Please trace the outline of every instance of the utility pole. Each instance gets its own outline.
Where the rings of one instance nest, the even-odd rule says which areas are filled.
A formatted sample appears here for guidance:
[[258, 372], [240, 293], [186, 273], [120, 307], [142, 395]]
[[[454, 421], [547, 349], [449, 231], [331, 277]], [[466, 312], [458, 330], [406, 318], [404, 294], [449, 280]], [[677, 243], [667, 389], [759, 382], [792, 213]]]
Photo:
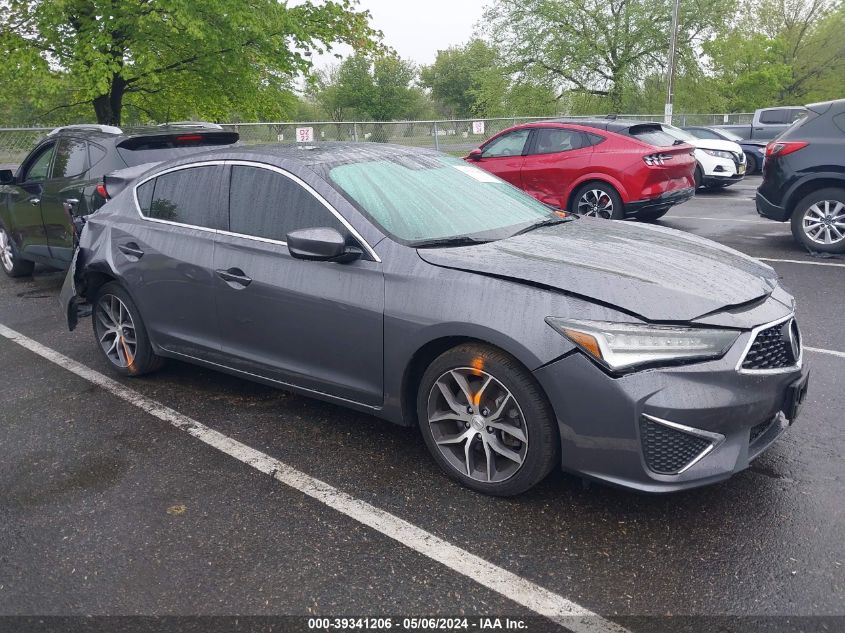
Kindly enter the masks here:
[[680, 0], [674, 0], [668, 60], [667, 96], [664, 113], [664, 121], [668, 124], [672, 125], [675, 65], [677, 46], [677, 36], [679, 17], [679, 10]]

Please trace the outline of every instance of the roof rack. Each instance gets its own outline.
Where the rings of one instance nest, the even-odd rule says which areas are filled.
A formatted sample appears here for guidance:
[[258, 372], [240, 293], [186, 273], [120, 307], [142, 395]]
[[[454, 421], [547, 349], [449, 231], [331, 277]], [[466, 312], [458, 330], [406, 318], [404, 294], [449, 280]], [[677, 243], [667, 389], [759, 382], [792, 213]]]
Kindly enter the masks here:
[[123, 134], [123, 130], [116, 126], [96, 124], [75, 124], [71, 125], [61, 126], [52, 130], [48, 133], [48, 137], [56, 134], [63, 130], [72, 129], [78, 129], [82, 130], [86, 129], [99, 131], [103, 133], [118, 135]]
[[170, 122], [158, 124], [158, 127], [170, 127], [191, 128], [212, 129], [221, 130], [224, 128], [220, 125], [215, 123], [202, 121], [177, 121], [173, 122]]

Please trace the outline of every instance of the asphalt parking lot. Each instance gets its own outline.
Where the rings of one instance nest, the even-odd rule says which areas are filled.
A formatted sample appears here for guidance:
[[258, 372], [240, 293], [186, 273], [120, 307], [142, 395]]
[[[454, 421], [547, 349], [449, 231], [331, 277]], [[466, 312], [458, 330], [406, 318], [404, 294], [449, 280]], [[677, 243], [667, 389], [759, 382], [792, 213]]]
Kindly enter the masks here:
[[[845, 618], [818, 621], [807, 616], [845, 616], [845, 419], [845, 331], [842, 327], [845, 258], [815, 258], [794, 244], [788, 226], [757, 218], [752, 197], [760, 177], [721, 191], [705, 193], [671, 211], [660, 223], [710, 238], [770, 263], [796, 298], [811, 376], [809, 398], [796, 424], [747, 471], [722, 484], [662, 497], [636, 495], [557, 473], [528, 494], [515, 499], [486, 498], [462, 488], [440, 474], [417, 433], [358, 413], [177, 362], [145, 378], [116, 381], [144, 398], [100, 386], [84, 370], [113, 375], [96, 351], [87, 320], [72, 334], [62, 326], [56, 300], [64, 275], [43, 269], [27, 280], [0, 279], [0, 369], [0, 615], [276, 615], [320, 616], [492, 615], [534, 618], [551, 604], [585, 618], [561, 622], [580, 631], [677, 630], [682, 621], [693, 630], [717, 630], [697, 616], [789, 616], [766, 621], [766, 630], [844, 630]], [[223, 436], [261, 452], [269, 461], [233, 457]], [[42, 356], [9, 338], [8, 329], [42, 346]], [[451, 546], [443, 561], [431, 554], [432, 535]], [[301, 472], [331, 486], [304, 493]], [[180, 425], [161, 405], [208, 428]], [[554, 629], [551, 620], [529, 619], [529, 631]], [[691, 616], [670, 625], [644, 616]], [[751, 630], [751, 625], [726, 622], [719, 631]]]

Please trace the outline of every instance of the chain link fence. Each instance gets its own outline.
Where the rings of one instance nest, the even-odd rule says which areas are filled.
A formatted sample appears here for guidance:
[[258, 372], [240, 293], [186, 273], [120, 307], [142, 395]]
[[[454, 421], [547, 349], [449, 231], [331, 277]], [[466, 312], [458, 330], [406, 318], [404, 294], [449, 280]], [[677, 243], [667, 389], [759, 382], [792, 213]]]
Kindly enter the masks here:
[[[456, 154], [465, 153], [478, 146], [487, 138], [513, 125], [534, 121], [547, 120], [551, 117], [509, 117], [488, 119], [390, 122], [295, 122], [222, 124], [224, 128], [238, 132], [243, 144], [345, 141], [391, 143], [409, 146], [431, 148]], [[39, 140], [53, 128], [0, 128], [0, 164], [11, 165], [18, 164]], [[679, 126], [694, 125], [751, 124], [753, 113], [719, 114], [681, 114], [674, 114], [674, 123]], [[663, 114], [643, 114], [639, 115], [618, 115], [619, 119], [646, 121], [663, 121]], [[579, 120], [604, 118], [604, 115], [559, 117], [575, 122]]]

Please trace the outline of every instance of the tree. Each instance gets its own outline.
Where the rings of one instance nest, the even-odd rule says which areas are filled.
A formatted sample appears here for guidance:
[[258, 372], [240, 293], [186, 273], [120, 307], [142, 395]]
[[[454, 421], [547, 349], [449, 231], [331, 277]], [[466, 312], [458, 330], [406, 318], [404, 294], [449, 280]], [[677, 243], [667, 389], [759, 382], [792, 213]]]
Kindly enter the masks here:
[[438, 51], [436, 59], [432, 65], [422, 68], [420, 72], [421, 84], [430, 90], [432, 98], [444, 105], [449, 116], [459, 118], [465, 118], [482, 113], [479, 96], [485, 76], [490, 71], [500, 67], [499, 53], [496, 49], [480, 39], [473, 39], [465, 45]]
[[845, 7], [837, 0], [746, 0], [741, 6], [735, 23], [728, 32], [704, 45], [704, 51], [710, 56], [719, 87], [732, 108], [749, 110], [768, 105], [802, 103], [815, 99], [839, 98], [845, 90], [845, 42], [841, 35], [845, 26]]
[[5, 0], [5, 9], [0, 16], [0, 51], [6, 63], [20, 66], [31, 83], [46, 83], [60, 76], [73, 90], [57, 107], [92, 106], [99, 124], [120, 124], [127, 101], [152, 118], [178, 117], [187, 111], [209, 116], [236, 109], [244, 116], [268, 115], [296, 106], [288, 88], [297, 73], [309, 70], [308, 52], [323, 52], [339, 41], [361, 49], [372, 49], [377, 33], [370, 28], [368, 11], [357, 11], [357, 0], [330, 0], [318, 5], [309, 0], [295, 7], [273, 0], [66, 0]]
[[[672, 0], [496, 0], [484, 13], [484, 30], [490, 42], [494, 42], [513, 73], [540, 73], [561, 92], [573, 90], [606, 97], [611, 109], [618, 112], [622, 109], [625, 87], [634, 85], [650, 70], [664, 63], [668, 46]], [[692, 56], [694, 46], [713, 32], [731, 15], [731, 1], [715, 3], [709, 0], [684, 0], [680, 17], [679, 42], [682, 55]]]
[[413, 64], [393, 55], [378, 56], [373, 61], [367, 56], [360, 54], [348, 58], [341, 65], [337, 72], [336, 81], [328, 87], [336, 90], [335, 96], [337, 107], [353, 110], [357, 116], [377, 121], [387, 121], [411, 118], [424, 102], [421, 90], [413, 85], [416, 75], [416, 69]]

